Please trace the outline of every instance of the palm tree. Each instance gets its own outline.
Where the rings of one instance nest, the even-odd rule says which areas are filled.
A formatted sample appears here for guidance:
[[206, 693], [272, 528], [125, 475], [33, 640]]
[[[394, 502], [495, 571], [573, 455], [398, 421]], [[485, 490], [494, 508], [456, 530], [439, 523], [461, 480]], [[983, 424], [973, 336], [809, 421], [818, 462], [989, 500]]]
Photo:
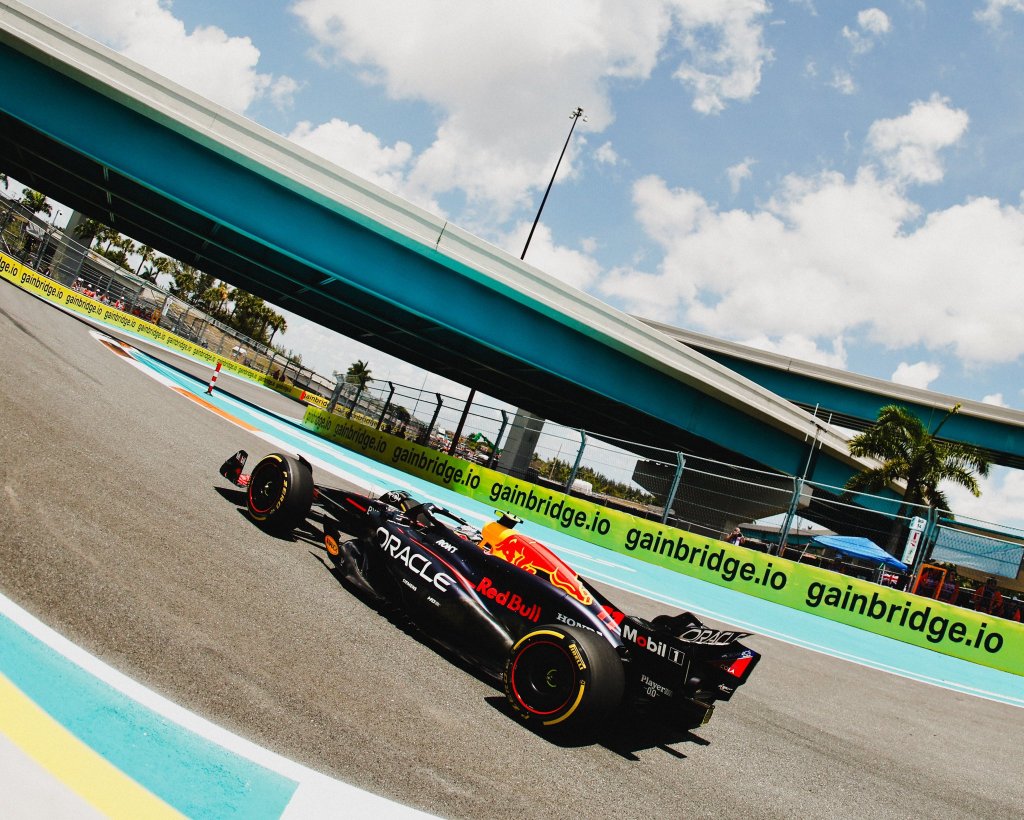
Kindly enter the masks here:
[[76, 226], [74, 230], [75, 237], [86, 247], [91, 247], [94, 239], [105, 226], [100, 222], [96, 220], [87, 218], [80, 221]]
[[192, 296], [188, 301], [194, 306], [205, 311], [209, 312], [211, 305], [210, 298], [217, 298], [214, 287], [216, 280], [214, 276], [197, 270], [195, 290]]
[[234, 304], [231, 316], [229, 318], [229, 324], [247, 336], [255, 337], [263, 314], [264, 306], [262, 299], [238, 288], [233, 295]]
[[161, 274], [174, 274], [177, 269], [177, 265], [175, 261], [165, 256], [157, 256], [148, 262], [145, 269], [140, 273], [141, 277], [155, 283]]
[[868, 469], [851, 477], [845, 485], [847, 491], [877, 493], [894, 484], [904, 484], [902, 505], [894, 524], [894, 530], [890, 535], [890, 543], [894, 545], [904, 518], [914, 504], [949, 511], [949, 501], [939, 485], [946, 481], [965, 488], [977, 498], [982, 493], [976, 478], [988, 476], [990, 462], [985, 453], [978, 448], [964, 443], [940, 440], [937, 435], [948, 419], [960, 411], [958, 404], [951, 408], [932, 431], [915, 415], [900, 404], [882, 407], [873, 425], [850, 440], [849, 447], [852, 456], [864, 458], [873, 458], [883, 463], [879, 467]]
[[216, 291], [216, 312], [219, 318], [223, 318], [226, 311], [226, 306], [231, 294], [231, 290], [227, 284], [222, 281], [218, 281], [215, 287]]
[[399, 424], [399, 428], [396, 434], [400, 436], [404, 437], [407, 426], [411, 418], [411, 414], [409, 410], [403, 406], [397, 406], [392, 411], [392, 419]]
[[201, 299], [202, 304], [208, 308], [208, 312], [213, 314], [216, 318], [223, 316], [223, 309], [228, 299], [229, 293], [227, 285], [225, 283], [217, 281], [203, 292]]
[[197, 290], [198, 285], [199, 271], [190, 265], [179, 263], [173, 273], [173, 278], [169, 289], [171, 294], [185, 301], [191, 301]]
[[353, 384], [357, 386], [356, 394], [347, 414], [350, 418], [353, 411], [358, 404], [361, 394], [372, 377], [366, 361], [358, 360], [351, 364], [346, 372], [345, 381], [350, 384]]
[[271, 317], [269, 325], [272, 330], [268, 345], [272, 344], [274, 336], [278, 331], [287, 331], [287, 323], [284, 317], [274, 312]]
[[[117, 242], [120, 236], [119, 232], [108, 226], [100, 224], [98, 229], [93, 232], [93, 240], [97, 246], [97, 251], [102, 253], [110, 249], [111, 245]], [[101, 249], [98, 246], [102, 244], [105, 246]]]
[[45, 195], [28, 188], [23, 188], [21, 204], [32, 213], [44, 213], [49, 216], [52, 212], [52, 208]]
[[136, 252], [140, 254], [140, 260], [136, 271], [136, 275], [140, 275], [143, 267], [155, 254], [155, 250], [149, 246], [144, 244], [136, 247]]

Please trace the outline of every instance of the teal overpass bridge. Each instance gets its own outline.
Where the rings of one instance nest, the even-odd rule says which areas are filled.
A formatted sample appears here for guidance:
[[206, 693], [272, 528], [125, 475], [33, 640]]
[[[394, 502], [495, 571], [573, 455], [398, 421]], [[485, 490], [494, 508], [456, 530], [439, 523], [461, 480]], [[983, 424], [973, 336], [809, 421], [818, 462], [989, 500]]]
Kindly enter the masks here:
[[[813, 378], [788, 398], [784, 371], [750, 369], [708, 347], [702, 351], [670, 330], [626, 315], [427, 212], [327, 162], [267, 130], [172, 83], [15, 1], [0, 5], [0, 170], [130, 237], [323, 326], [540, 416], [604, 435], [799, 475], [810, 462], [814, 481], [839, 487], [863, 465], [846, 451], [846, 433], [808, 411], [816, 388]], [[1003, 419], [993, 429], [1004, 432], [1002, 451], [994, 441], [986, 447], [1021, 458], [1020, 420]]]

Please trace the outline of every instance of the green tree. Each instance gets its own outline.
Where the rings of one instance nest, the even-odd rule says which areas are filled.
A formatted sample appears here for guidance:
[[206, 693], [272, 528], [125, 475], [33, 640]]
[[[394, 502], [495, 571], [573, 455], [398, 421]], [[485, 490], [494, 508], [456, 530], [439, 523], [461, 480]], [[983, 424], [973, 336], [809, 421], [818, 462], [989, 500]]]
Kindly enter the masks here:
[[155, 283], [161, 274], [174, 274], [178, 267], [177, 263], [173, 260], [164, 256], [156, 256], [147, 263], [145, 269], [141, 271], [140, 276], [149, 281]]
[[210, 312], [219, 318], [223, 317], [225, 310], [225, 306], [229, 298], [230, 292], [228, 287], [224, 282], [216, 281], [202, 294], [202, 303], [207, 306]]
[[211, 311], [212, 305], [211, 300], [216, 300], [218, 296], [215, 286], [216, 279], [213, 275], [198, 271], [197, 272], [194, 292], [189, 300], [192, 305], [207, 312]]
[[103, 253], [111, 248], [120, 238], [119, 232], [108, 226], [101, 224], [99, 228], [94, 234], [94, 241], [97, 252]]
[[234, 306], [229, 321], [232, 326], [243, 334], [252, 338], [261, 339], [261, 333], [264, 326], [264, 319], [267, 309], [262, 299], [237, 288], [234, 292]]
[[52, 212], [52, 208], [45, 195], [26, 187], [22, 192], [22, 197], [20, 204], [32, 213], [43, 213], [49, 216]]
[[269, 325], [272, 330], [268, 345], [272, 344], [274, 335], [278, 332], [287, 330], [287, 323], [284, 317], [279, 314], [272, 312]]
[[195, 296], [198, 286], [200, 272], [190, 265], [179, 263], [172, 274], [172, 281], [169, 288], [171, 294], [182, 300], [190, 303]]
[[98, 252], [116, 264], [127, 269], [130, 255], [135, 252], [136, 246], [133, 240], [114, 231], [105, 238], [107, 242], [107, 246]]
[[88, 248], [92, 246], [94, 240], [101, 230], [107, 227], [97, 220], [87, 218], [79, 222], [74, 229], [74, 235], [84, 246]]
[[150, 246], [143, 244], [144, 245], [137, 246], [135, 250], [140, 256], [140, 260], [136, 270], [136, 275], [141, 275], [142, 268], [149, 260], [153, 258], [155, 254], [155, 250]]
[[397, 435], [404, 437], [407, 426], [411, 418], [411, 414], [409, 410], [403, 406], [397, 406], [392, 409], [391, 414], [393, 419], [399, 426]]
[[358, 360], [351, 364], [345, 374], [345, 379], [347, 383], [355, 385], [361, 389], [371, 380], [372, 374], [368, 367], [368, 363], [362, 360]]
[[959, 403], [949, 410], [931, 432], [921, 419], [901, 405], [888, 405], [881, 409], [873, 425], [850, 440], [849, 449], [851, 454], [860, 458], [872, 458], [882, 462], [879, 467], [868, 469], [851, 477], [846, 484], [847, 491], [877, 493], [895, 484], [904, 484], [900, 515], [906, 515], [913, 504], [949, 511], [950, 505], [939, 484], [947, 482], [963, 487], [977, 497], [982, 493], [977, 478], [988, 476], [990, 460], [983, 451], [971, 445], [938, 439], [938, 434], [945, 423], [961, 409]]
[[362, 393], [372, 377], [366, 361], [358, 360], [351, 364], [345, 374], [345, 382], [356, 386], [356, 393], [347, 415], [351, 417], [353, 411], [357, 407]]

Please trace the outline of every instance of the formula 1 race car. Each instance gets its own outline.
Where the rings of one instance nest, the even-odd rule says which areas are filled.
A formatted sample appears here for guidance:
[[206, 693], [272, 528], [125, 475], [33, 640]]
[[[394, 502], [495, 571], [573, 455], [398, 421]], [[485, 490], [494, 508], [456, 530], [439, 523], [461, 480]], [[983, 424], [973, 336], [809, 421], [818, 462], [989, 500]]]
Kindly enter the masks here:
[[249, 475], [243, 472], [247, 454], [241, 450], [222, 465], [220, 474], [247, 491], [248, 514], [259, 526], [284, 534], [303, 524], [320, 530], [310, 519], [312, 506], [317, 504], [326, 553], [342, 578], [382, 608], [394, 607], [406, 615], [418, 631], [503, 687], [508, 702], [519, 717], [543, 730], [587, 737], [611, 715], [630, 708], [684, 730], [708, 723], [717, 701], [727, 700], [748, 679], [761, 656], [739, 642], [749, 633], [709, 628], [691, 613], [645, 619], [624, 614], [542, 543], [514, 530], [519, 518], [497, 511], [497, 519], [478, 530], [447, 510], [414, 500], [402, 491], [390, 491], [376, 498], [314, 484], [311, 466], [306, 460], [275, 452], [261, 459]]

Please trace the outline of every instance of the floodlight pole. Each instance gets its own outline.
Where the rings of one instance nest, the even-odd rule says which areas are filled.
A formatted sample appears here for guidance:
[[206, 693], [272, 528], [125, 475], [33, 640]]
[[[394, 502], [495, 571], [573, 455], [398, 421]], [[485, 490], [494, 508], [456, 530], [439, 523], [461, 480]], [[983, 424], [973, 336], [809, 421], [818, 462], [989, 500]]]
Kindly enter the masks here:
[[[580, 118], [586, 119], [582, 108], [578, 107], [570, 113], [572, 124], [539, 207], [522, 252], [520, 258], [524, 259], [552, 187], [557, 175], [560, 165], [570, 143], [575, 126]], [[472, 387], [464, 405], [464, 409], [454, 434], [449, 450], [449, 454], [454, 454], [465, 424], [471, 405], [475, 398], [476, 388]]]
[[583, 109], [578, 107], [569, 115], [572, 120], [572, 124], [564, 145], [548, 185], [541, 202], [536, 216], [528, 236], [520, 258], [524, 259], [532, 239], [535, 230], [539, 222], [540, 217], [556, 177], [562, 160], [570, 142], [572, 134], [579, 118], [583, 116]]

